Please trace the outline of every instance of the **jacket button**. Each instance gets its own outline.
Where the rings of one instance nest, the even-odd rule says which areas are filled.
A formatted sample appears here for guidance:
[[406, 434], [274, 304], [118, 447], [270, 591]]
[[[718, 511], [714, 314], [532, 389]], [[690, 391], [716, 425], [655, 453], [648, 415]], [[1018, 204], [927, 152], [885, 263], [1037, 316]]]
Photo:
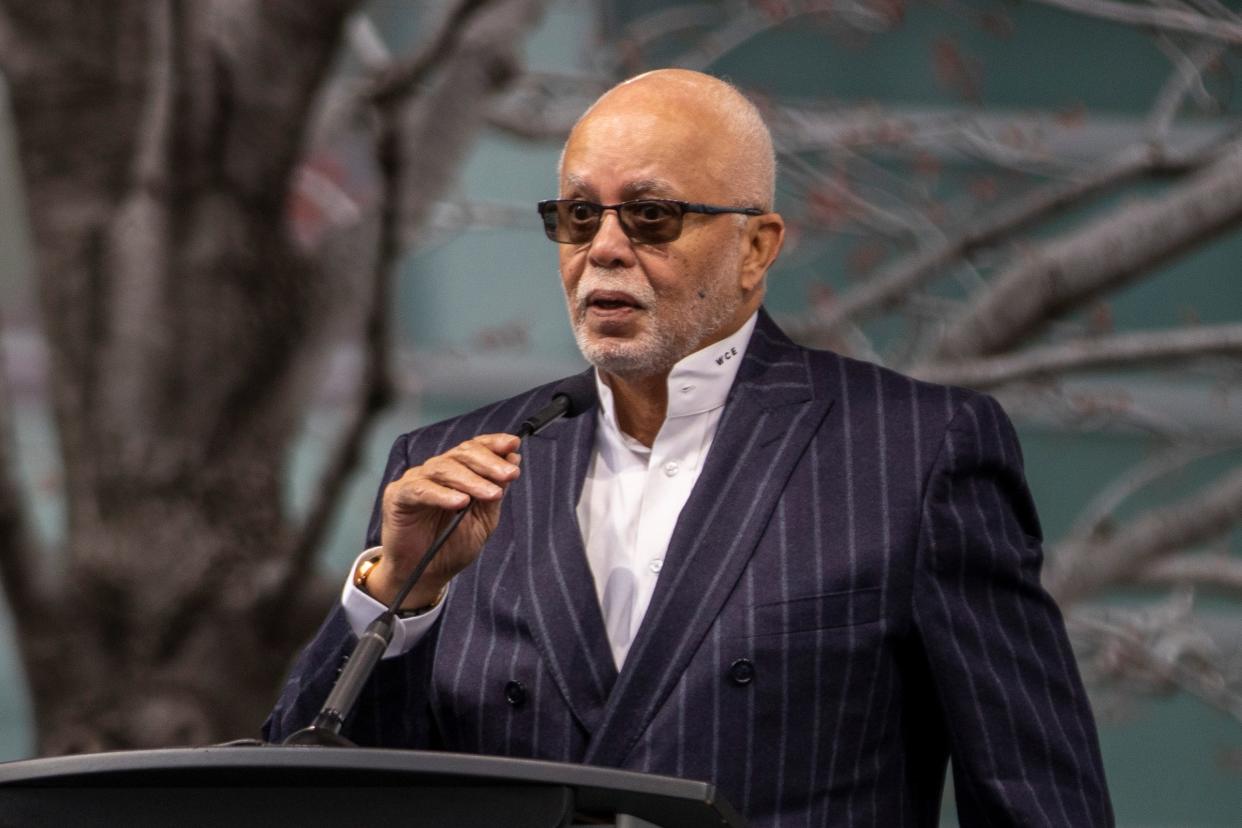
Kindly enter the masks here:
[[526, 691], [524, 686], [520, 681], [512, 680], [505, 685], [504, 692], [505, 697], [508, 703], [514, 707], [518, 707], [524, 704], [526, 699]]
[[755, 674], [755, 668], [752, 661], [746, 658], [740, 658], [732, 662], [729, 668], [728, 675], [730, 681], [739, 686], [745, 686], [753, 681]]

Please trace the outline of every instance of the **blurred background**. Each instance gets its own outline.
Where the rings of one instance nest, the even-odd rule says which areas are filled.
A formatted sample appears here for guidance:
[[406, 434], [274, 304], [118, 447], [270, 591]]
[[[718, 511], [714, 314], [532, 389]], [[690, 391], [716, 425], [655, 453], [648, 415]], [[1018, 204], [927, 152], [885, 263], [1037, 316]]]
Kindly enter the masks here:
[[768, 308], [798, 340], [998, 396], [1018, 425], [1046, 537], [1045, 583], [1062, 605], [1094, 706], [1120, 825], [1235, 826], [1242, 814], [1242, 107], [1242, 12], [1217, 0], [1047, 0], [614, 2], [610, 0], [187, 0], [0, 0], [0, 584], [0, 758], [219, 741], [256, 734], [292, 655], [326, 612], [361, 541], [388, 445], [398, 433], [581, 369], [555, 273], [555, 250], [540, 232], [533, 202], [554, 195], [558, 150], [575, 118], [603, 89], [644, 69], [677, 64], [727, 77], [755, 100], [773, 127], [781, 168], [777, 202], [792, 232], [770, 280]]

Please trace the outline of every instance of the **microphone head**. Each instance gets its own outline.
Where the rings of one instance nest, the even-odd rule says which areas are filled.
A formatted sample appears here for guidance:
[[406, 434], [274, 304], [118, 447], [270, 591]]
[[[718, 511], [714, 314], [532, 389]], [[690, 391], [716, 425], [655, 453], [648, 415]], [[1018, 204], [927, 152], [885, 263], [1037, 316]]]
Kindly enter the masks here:
[[568, 378], [559, 383], [554, 390], [553, 398], [565, 396], [568, 404], [563, 416], [574, 416], [590, 409], [596, 404], [596, 388], [594, 376], [594, 371], [588, 371]]
[[537, 434], [558, 418], [565, 416], [572, 416], [590, 409], [595, 404], [596, 392], [593, 376], [588, 374], [571, 377], [559, 383], [553, 390], [551, 401], [525, 420], [516, 432], [520, 438]]

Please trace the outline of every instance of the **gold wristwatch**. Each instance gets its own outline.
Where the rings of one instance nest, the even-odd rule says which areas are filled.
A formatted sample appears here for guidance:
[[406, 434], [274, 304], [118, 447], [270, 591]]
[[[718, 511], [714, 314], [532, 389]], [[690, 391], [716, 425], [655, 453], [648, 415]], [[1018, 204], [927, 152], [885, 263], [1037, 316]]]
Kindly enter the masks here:
[[[377, 553], [362, 562], [355, 571], [353, 581], [354, 586], [370, 595], [366, 587], [367, 579], [381, 560], [383, 554]], [[396, 613], [399, 618], [407, 618], [420, 616], [437, 607], [443, 600], [447, 592], [447, 583], [440, 591], [432, 602], [424, 607], [400, 610]]]

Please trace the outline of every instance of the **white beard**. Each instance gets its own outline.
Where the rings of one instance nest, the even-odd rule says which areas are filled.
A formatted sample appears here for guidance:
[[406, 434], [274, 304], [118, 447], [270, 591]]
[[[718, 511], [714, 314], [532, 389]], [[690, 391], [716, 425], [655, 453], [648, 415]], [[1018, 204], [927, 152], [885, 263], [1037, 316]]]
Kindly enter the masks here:
[[[659, 296], [641, 274], [629, 280], [614, 270], [587, 268], [568, 303], [575, 340], [585, 359], [600, 370], [623, 377], [641, 377], [667, 372], [679, 361], [693, 352], [734, 317], [743, 300], [729, 280], [716, 278], [701, 288], [698, 296], [690, 306], [677, 307]], [[646, 318], [643, 332], [631, 339], [592, 336], [585, 321], [588, 309], [586, 299], [595, 290], [619, 290], [627, 293], [643, 306]], [[719, 262], [714, 270], [718, 273], [736, 273], [736, 262]]]

